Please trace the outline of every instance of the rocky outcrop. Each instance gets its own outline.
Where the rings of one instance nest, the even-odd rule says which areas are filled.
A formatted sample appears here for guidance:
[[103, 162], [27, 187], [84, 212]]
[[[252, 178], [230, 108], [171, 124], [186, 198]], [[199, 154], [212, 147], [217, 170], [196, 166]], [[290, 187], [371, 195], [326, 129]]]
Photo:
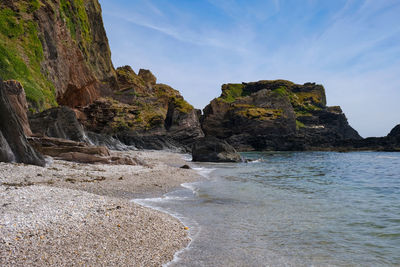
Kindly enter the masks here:
[[74, 110], [68, 107], [63, 106], [61, 107], [53, 108], [30, 116], [29, 120], [33, 133], [37, 136], [44, 136], [69, 140], [87, 143], [88, 145], [103, 146], [115, 150], [126, 150], [129, 148], [120, 142], [120, 141], [109, 135], [97, 134], [97, 133], [85, 131], [83, 127], [77, 118], [76, 114], [82, 115], [78, 110]]
[[356, 140], [346, 140], [337, 144], [339, 148], [344, 151], [352, 151], [356, 150], [367, 151], [385, 151], [400, 152], [400, 125], [395, 126], [388, 135], [384, 137], [369, 137], [364, 139]]
[[156, 84], [156, 79], [150, 71], [146, 70], [140, 70], [138, 75], [128, 66], [117, 68], [118, 79], [120, 90], [114, 92], [112, 98], [102, 98], [97, 100], [92, 104], [82, 109], [84, 117], [81, 121], [88, 131], [104, 134], [116, 136], [127, 145], [134, 146], [138, 148], [157, 149], [190, 150], [192, 144], [195, 140], [204, 136], [199, 121], [199, 111], [195, 109], [183, 99], [179, 92], [167, 85], [161, 84]]
[[121, 157], [117, 156], [112, 156], [110, 152], [106, 147], [96, 146], [91, 146], [85, 143], [68, 140], [64, 139], [48, 137], [30, 137], [29, 142], [35, 149], [45, 155], [64, 160], [82, 163], [94, 164], [98, 163], [102, 164], [133, 165], [142, 164], [134, 159], [128, 156]]
[[400, 124], [396, 126], [390, 131], [390, 134], [389, 132], [388, 137], [393, 138], [395, 138], [400, 141]]
[[98, 0], [79, 1], [75, 0], [70, 1], [58, 0], [53, 1], [45, 0], [36, 1], [1, 1], [0, 28], [0, 46], [1, 62], [0, 75], [5, 79], [13, 78], [21, 82], [26, 90], [29, 105], [32, 110], [42, 110], [56, 105], [56, 101], [60, 104], [72, 107], [81, 106], [91, 103], [100, 96], [108, 95], [117, 87], [116, 74], [111, 61], [111, 53], [102, 21], [101, 8]]
[[88, 140], [82, 126], [78, 121], [75, 113], [71, 108], [63, 106], [46, 110], [43, 112], [35, 114], [29, 117], [29, 120], [32, 132], [38, 135], [46, 136], [50, 137], [66, 139], [81, 142], [87, 142]]
[[5, 83], [0, 80], [0, 161], [9, 162], [17, 162], [42, 166], [44, 166], [45, 162], [43, 157], [31, 147], [27, 140], [22, 126], [9, 100]]
[[202, 162], [242, 162], [241, 158], [234, 148], [225, 141], [214, 137], [206, 137], [198, 140], [193, 144], [192, 153], [193, 161]]
[[345, 116], [339, 107], [327, 107], [324, 87], [313, 83], [301, 85], [282, 80], [274, 81], [265, 81], [237, 84], [226, 84], [222, 86], [222, 93], [220, 97], [213, 100], [204, 110], [204, 114], [201, 119], [203, 131], [208, 136], [215, 136], [225, 140], [239, 150], [302, 150], [334, 147], [338, 141], [349, 139], [361, 139], [357, 132], [350, 127]]
[[29, 123], [27, 114], [28, 110], [28, 104], [26, 99], [25, 91], [20, 82], [13, 80], [4, 81], [3, 85], [6, 92], [11, 105], [21, 125], [26, 136], [30, 136], [32, 134]]

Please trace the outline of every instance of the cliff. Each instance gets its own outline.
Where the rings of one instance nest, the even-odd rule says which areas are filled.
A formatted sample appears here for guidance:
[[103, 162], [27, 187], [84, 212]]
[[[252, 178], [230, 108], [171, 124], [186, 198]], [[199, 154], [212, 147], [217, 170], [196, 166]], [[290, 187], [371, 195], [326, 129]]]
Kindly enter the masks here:
[[163, 84], [158, 84], [155, 76], [148, 70], [141, 69], [137, 75], [129, 65], [116, 69], [118, 83], [120, 90], [114, 91], [111, 97], [99, 99], [92, 104], [82, 109], [80, 120], [88, 130], [99, 133], [116, 136], [127, 144], [142, 148], [157, 149], [181, 147], [185, 150], [190, 150], [192, 144], [195, 140], [204, 136], [199, 121], [199, 111], [195, 109], [182, 97], [178, 91], [167, 85]]
[[[103, 25], [101, 10], [98, 0], [2, 0], [0, 4], [0, 78], [8, 81], [4, 83], [4, 88], [8, 88], [8, 100], [12, 105], [24, 135], [48, 135], [107, 146], [114, 149], [124, 149], [123, 144], [148, 149], [175, 149], [190, 151], [193, 144], [205, 135], [224, 139], [237, 150], [269, 150], [362, 149], [397, 150], [398, 137], [393, 137], [398, 131], [398, 127], [388, 137], [363, 139], [358, 134], [349, 124], [341, 107], [327, 107], [324, 87], [315, 83], [297, 84], [285, 80], [265, 81], [223, 85], [221, 96], [211, 101], [200, 118], [201, 111], [194, 109], [181, 95], [178, 91], [167, 85], [159, 83], [151, 71], [142, 69], [137, 73], [129, 66], [114, 69], [107, 37]], [[10, 145], [4, 135], [1, 140], [7, 159]], [[34, 127], [30, 128], [27, 114]]]
[[0, 2], [0, 76], [5, 80], [14, 79], [21, 82], [25, 90], [29, 106], [31, 112], [40, 111], [60, 104], [72, 107], [88, 105], [101, 95], [106, 95], [116, 87], [116, 74], [111, 61], [111, 54], [102, 21], [101, 8], [97, 0], [76, 0], [72, 1], [62, 0], [23, 0], [17, 1], [5, 0]]
[[[86, 129], [98, 133], [120, 137], [130, 144], [143, 148], [158, 148], [186, 146], [185, 150], [189, 149], [194, 139], [203, 136], [198, 117], [198, 112], [182, 98], [179, 92], [166, 85], [156, 83], [156, 78], [149, 70], [140, 70], [137, 75], [129, 65], [115, 70], [112, 63], [110, 50], [102, 19], [101, 8], [98, 0], [21, 0], [17, 1], [7, 0], [0, 2], [0, 76], [5, 80], [19, 80], [25, 90], [30, 115], [58, 106], [67, 106], [73, 108]], [[41, 115], [35, 115], [34, 120], [41, 125], [49, 124], [45, 120], [52, 117], [45, 113]]]
[[349, 139], [361, 139], [357, 132], [349, 126], [347, 120], [340, 107], [327, 107], [324, 86], [308, 83], [301, 85], [283, 80], [275, 80], [236, 84], [226, 84], [222, 86], [222, 93], [220, 97], [213, 100], [204, 110], [204, 114], [201, 119], [204, 134], [214, 136], [226, 140], [236, 148], [240, 150], [298, 150], [317, 149], [335, 147], [338, 142]]

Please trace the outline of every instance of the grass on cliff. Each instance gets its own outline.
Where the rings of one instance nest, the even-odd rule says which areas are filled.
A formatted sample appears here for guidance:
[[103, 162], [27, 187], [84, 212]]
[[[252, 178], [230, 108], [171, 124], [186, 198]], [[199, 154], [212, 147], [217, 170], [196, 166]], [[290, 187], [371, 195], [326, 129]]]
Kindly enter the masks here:
[[245, 117], [250, 119], [261, 120], [273, 120], [277, 119], [281, 117], [283, 111], [280, 109], [270, 109], [266, 108], [250, 107], [251, 108], [246, 108], [239, 111], [238, 110], [238, 114]]
[[244, 90], [245, 86], [242, 84], [224, 84], [222, 87], [222, 93], [220, 97], [223, 101], [228, 103], [232, 103], [239, 98], [242, 97], [250, 95], [250, 92], [248, 92]]
[[172, 102], [177, 110], [183, 113], [187, 113], [191, 112], [194, 108], [194, 107], [184, 100], [184, 98], [180, 95], [179, 91], [178, 91], [167, 85], [162, 84], [158, 84], [156, 85], [155, 86], [156, 96], [162, 101], [166, 104], [168, 105], [168, 103]]
[[[7, 80], [12, 79], [20, 81], [24, 87], [28, 101], [31, 105], [31, 109], [40, 110], [56, 105], [55, 94], [55, 89], [52, 83], [42, 74], [40, 64], [43, 59], [43, 50], [41, 41], [38, 36], [37, 24], [32, 20], [23, 18], [10, 9], [4, 8], [0, 10], [0, 75], [2, 79]], [[31, 1], [33, 4], [37, 1]], [[36, 4], [33, 8], [37, 7]]]
[[88, 42], [91, 42], [90, 26], [88, 17], [86, 12], [84, 0], [60, 0], [60, 8], [59, 12], [61, 17], [67, 25], [73, 39], [80, 41], [77, 38], [79, 33], [81, 41]]

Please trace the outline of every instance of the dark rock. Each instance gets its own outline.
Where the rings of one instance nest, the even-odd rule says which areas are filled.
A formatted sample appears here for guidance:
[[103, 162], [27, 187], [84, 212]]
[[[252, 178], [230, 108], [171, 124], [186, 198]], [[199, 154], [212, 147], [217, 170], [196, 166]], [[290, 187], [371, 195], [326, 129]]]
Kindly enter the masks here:
[[[195, 140], [204, 136], [199, 120], [199, 111], [195, 109], [183, 99], [179, 92], [166, 85], [160, 84], [155, 84], [153, 89], [147, 89], [140, 94], [131, 95], [129, 92], [125, 95], [125, 93], [115, 96], [119, 101], [107, 98], [97, 100], [92, 104], [82, 109], [82, 111], [85, 115], [81, 122], [87, 130], [95, 133], [114, 136], [126, 145], [133, 146], [139, 149], [168, 149], [178, 151], [190, 151], [193, 143]], [[134, 81], [130, 83], [134, 91], [138, 90], [142, 90], [135, 84], [136, 78], [132, 70], [130, 74], [130, 68], [125, 67], [117, 72], [128, 73]], [[126, 79], [123, 86], [130, 87]]]
[[192, 151], [193, 161], [204, 162], [241, 162], [241, 158], [234, 148], [225, 141], [214, 137], [206, 137], [200, 139], [196, 141], [193, 145]]
[[361, 138], [355, 130], [350, 127], [345, 116], [339, 107], [327, 107], [324, 87], [313, 83], [301, 85], [282, 80], [262, 81], [250, 83], [234, 84], [226, 84], [222, 86], [222, 93], [220, 97], [213, 100], [204, 110], [204, 114], [201, 118], [202, 129], [207, 136], [213, 136], [223, 139], [240, 151], [259, 150], [309, 150], [334, 147], [337, 142], [349, 139], [356, 140]]
[[0, 162], [13, 162], [15, 161], [15, 157], [7, 141], [4, 137], [1, 131], [0, 132]]
[[108, 148], [108, 149], [120, 151], [133, 150], [137, 148], [133, 146], [128, 146], [124, 144], [119, 140], [113, 137], [108, 135], [95, 133], [93, 132], [87, 131], [86, 134], [89, 141], [92, 145], [99, 146], [104, 146]]
[[8, 162], [13, 161], [29, 164], [43, 166], [45, 165], [45, 161], [43, 157], [31, 147], [27, 140], [22, 126], [12, 106], [11, 106], [5, 86], [2, 80], [0, 78], [0, 146], [1, 144], [0, 153], [0, 160]]
[[190, 166], [185, 164], [186, 165], [184, 165], [179, 168], [186, 169], [191, 169], [191, 167]]
[[396, 126], [395, 126], [388, 135], [388, 137], [399, 138], [400, 136], [400, 124]]
[[27, 114], [28, 110], [28, 104], [26, 98], [25, 91], [20, 82], [14, 80], [4, 81], [4, 87], [8, 95], [9, 100], [11, 105], [12, 106], [17, 117], [20, 122], [26, 136], [30, 136], [32, 134], [29, 123]]
[[82, 126], [78, 121], [76, 117], [76, 113], [72, 109], [68, 107], [63, 106], [46, 110], [40, 113], [35, 114], [29, 117], [29, 120], [31, 127], [32, 132], [37, 135], [41, 135], [51, 137], [71, 140], [80, 142], [84, 142], [88, 141], [86, 135]]
[[136, 159], [126, 156], [121, 157], [117, 156], [112, 156], [109, 151], [106, 147], [90, 146], [85, 143], [62, 139], [58, 138], [46, 137], [30, 137], [29, 140], [30, 144], [43, 154], [63, 160], [76, 162], [83, 163], [93, 164], [97, 163], [106, 164], [141, 165], [145, 165], [145, 163], [141, 162]]

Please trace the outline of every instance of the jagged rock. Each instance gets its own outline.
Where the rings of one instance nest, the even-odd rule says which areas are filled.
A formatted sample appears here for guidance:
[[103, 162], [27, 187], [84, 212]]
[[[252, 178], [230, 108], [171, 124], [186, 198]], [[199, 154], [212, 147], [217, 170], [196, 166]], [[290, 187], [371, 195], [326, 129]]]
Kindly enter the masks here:
[[132, 90], [132, 94], [137, 93], [144, 93], [147, 87], [146, 88], [146, 83], [141, 77], [136, 74], [130, 66], [122, 66], [124, 67], [120, 67], [116, 70], [119, 88], [121, 93], [128, 90]]
[[214, 137], [206, 137], [198, 140], [193, 144], [192, 153], [193, 161], [204, 162], [241, 162], [241, 158], [234, 148], [225, 141]]
[[26, 136], [32, 135], [29, 123], [27, 114], [28, 110], [28, 104], [26, 100], [25, 91], [20, 82], [13, 80], [4, 81], [4, 87], [8, 95], [8, 99], [15, 112], [15, 114], [20, 122]]
[[155, 76], [154, 76], [150, 70], [142, 69], [140, 69], [138, 75], [146, 84], [147, 86], [151, 88], [152, 86], [156, 85], [157, 80]]
[[63, 106], [46, 110], [43, 112], [32, 115], [28, 118], [30, 123], [32, 132], [37, 135], [41, 135], [45, 136], [58, 138], [71, 140], [81, 142], [87, 142], [88, 139], [82, 126], [78, 121], [76, 117], [76, 113], [72, 109], [68, 107]]
[[324, 87], [311, 82], [301, 85], [282, 80], [274, 81], [265, 81], [237, 84], [226, 84], [222, 86], [222, 93], [220, 97], [213, 100], [204, 110], [204, 114], [201, 118], [203, 132], [208, 136], [215, 136], [225, 140], [237, 149], [242, 151], [251, 150], [303, 150], [334, 146], [338, 141], [348, 139], [361, 139], [357, 132], [349, 126], [346, 118], [339, 107], [327, 107]]
[[0, 1], [0, 9], [7, 11], [7, 21], [2, 32], [0, 32], [0, 39], [4, 41], [0, 48], [3, 57], [1, 74], [3, 79], [18, 78], [25, 87], [29, 86], [30, 90], [26, 92], [29, 106], [32, 110], [38, 111], [57, 105], [56, 100], [60, 104], [72, 107], [87, 105], [99, 97], [109, 95], [118, 88], [116, 74], [111, 61], [111, 54], [105, 30], [103, 24], [100, 5], [98, 0], [77, 1], [67, 1], [55, 0], [53, 1], [32, 1], [24, 3], [20, 1]]
[[133, 146], [128, 146], [124, 144], [119, 140], [111, 136], [103, 134], [99, 134], [88, 131], [86, 133], [89, 140], [92, 145], [99, 146], [104, 146], [112, 150], [123, 151], [130, 150], [134, 150], [137, 148]]
[[5, 86], [5, 85], [0, 78], [0, 146], [1, 144], [0, 153], [0, 160], [7, 162], [14, 161], [22, 163], [44, 166], [45, 162], [43, 157], [31, 147], [27, 140], [22, 126], [12, 106], [11, 106]]
[[0, 132], [0, 162], [13, 162], [15, 161], [15, 157], [7, 141], [3, 135], [1, 131]]
[[389, 132], [388, 137], [391, 137], [399, 139], [400, 137], [400, 124], [396, 126], [390, 131], [390, 134]]
[[[199, 111], [195, 109], [185, 101], [178, 91], [164, 84], [155, 84], [152, 88], [148, 88], [140, 94], [130, 94], [130, 90], [116, 95], [116, 99], [104, 98], [98, 99], [92, 104], [82, 109], [82, 111], [85, 115], [85, 120], [81, 120], [81, 122], [87, 130], [92, 132], [115, 136], [125, 144], [133, 146], [137, 148], [154, 149], [169, 149], [185, 151], [190, 151], [192, 143], [197, 139], [204, 136], [199, 121]], [[131, 73], [129, 75], [134, 76], [134, 72], [128, 67], [123, 67], [119, 72]], [[131, 86], [135, 92], [138, 87], [132, 81]], [[125, 87], [130, 83], [121, 85]]]
[[108, 164], [115, 164], [132, 165], [145, 164], [137, 160], [127, 156], [120, 157], [111, 155], [109, 150], [105, 147], [93, 146], [89, 146], [88, 144], [64, 139], [48, 137], [30, 137], [29, 140], [30, 144], [36, 149], [45, 155], [64, 160], [82, 163], [95, 164], [95, 163]]

